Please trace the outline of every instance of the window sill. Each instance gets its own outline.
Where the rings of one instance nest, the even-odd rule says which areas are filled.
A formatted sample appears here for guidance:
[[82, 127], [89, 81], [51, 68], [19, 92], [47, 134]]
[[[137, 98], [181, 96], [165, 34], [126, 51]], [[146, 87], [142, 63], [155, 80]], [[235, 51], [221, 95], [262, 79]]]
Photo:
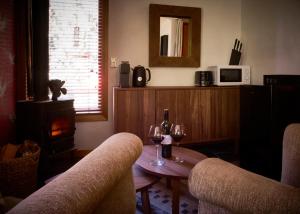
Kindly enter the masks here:
[[93, 114], [89, 113], [91, 114], [76, 114], [75, 118], [76, 120], [76, 122], [86, 122], [103, 121], [107, 121], [108, 119], [107, 115], [103, 114]]

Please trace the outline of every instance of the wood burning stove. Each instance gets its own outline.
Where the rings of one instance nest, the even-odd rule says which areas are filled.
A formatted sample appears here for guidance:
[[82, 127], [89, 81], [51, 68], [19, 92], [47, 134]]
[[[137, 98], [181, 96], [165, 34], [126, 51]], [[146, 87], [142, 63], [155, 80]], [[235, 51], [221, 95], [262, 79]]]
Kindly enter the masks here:
[[39, 170], [40, 180], [43, 180], [53, 175], [61, 172], [67, 169], [70, 165], [65, 163], [67, 158], [71, 159], [70, 155], [74, 147], [75, 119], [75, 112], [73, 106], [73, 100], [60, 100], [58, 101], [47, 100], [43, 101], [18, 101], [16, 108], [17, 141], [21, 143], [26, 139], [32, 140], [38, 143], [41, 148], [40, 165]]
[[73, 148], [74, 146], [75, 118], [75, 112], [73, 106], [73, 100], [65, 100], [55, 101], [48, 100], [44, 101], [18, 101], [16, 110], [17, 126], [17, 140], [21, 142], [26, 139], [30, 139], [37, 142], [41, 147], [47, 155], [52, 155]]

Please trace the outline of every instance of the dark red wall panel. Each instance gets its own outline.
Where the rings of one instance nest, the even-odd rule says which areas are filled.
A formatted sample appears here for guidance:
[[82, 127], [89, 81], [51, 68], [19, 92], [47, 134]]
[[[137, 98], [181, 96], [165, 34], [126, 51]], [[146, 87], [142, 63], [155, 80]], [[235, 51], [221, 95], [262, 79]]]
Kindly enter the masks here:
[[14, 61], [15, 57], [14, 40], [14, 0], [1, 0], [0, 3], [0, 145], [14, 140], [14, 128], [15, 106], [15, 76], [14, 67], [15, 69]]

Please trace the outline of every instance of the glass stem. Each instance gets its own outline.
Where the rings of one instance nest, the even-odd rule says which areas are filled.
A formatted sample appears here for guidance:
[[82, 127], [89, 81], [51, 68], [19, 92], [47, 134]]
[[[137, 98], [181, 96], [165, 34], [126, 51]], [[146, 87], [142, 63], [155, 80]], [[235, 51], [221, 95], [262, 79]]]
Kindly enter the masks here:
[[156, 151], [157, 163], [159, 160], [159, 145], [156, 145]]

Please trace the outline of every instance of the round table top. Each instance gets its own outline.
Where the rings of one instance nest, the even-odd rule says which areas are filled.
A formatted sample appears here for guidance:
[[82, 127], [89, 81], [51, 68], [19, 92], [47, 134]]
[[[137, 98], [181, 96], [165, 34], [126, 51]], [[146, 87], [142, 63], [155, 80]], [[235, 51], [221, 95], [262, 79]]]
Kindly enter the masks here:
[[160, 178], [156, 176], [146, 173], [138, 166], [135, 163], [132, 168], [133, 168], [133, 173], [134, 183], [136, 191], [137, 192], [141, 191], [144, 189], [146, 189], [152, 185], [160, 180]]
[[[142, 154], [136, 162], [136, 164], [143, 168], [147, 172], [158, 176], [165, 177], [169, 177], [187, 179], [192, 168], [199, 162], [207, 158], [204, 154], [186, 148], [180, 147], [172, 146], [172, 157], [169, 159], [162, 158], [166, 163], [162, 166], [152, 166], [151, 161], [156, 159], [156, 147], [153, 145], [144, 145]], [[176, 156], [181, 158], [184, 160], [182, 164], [174, 161]]]

